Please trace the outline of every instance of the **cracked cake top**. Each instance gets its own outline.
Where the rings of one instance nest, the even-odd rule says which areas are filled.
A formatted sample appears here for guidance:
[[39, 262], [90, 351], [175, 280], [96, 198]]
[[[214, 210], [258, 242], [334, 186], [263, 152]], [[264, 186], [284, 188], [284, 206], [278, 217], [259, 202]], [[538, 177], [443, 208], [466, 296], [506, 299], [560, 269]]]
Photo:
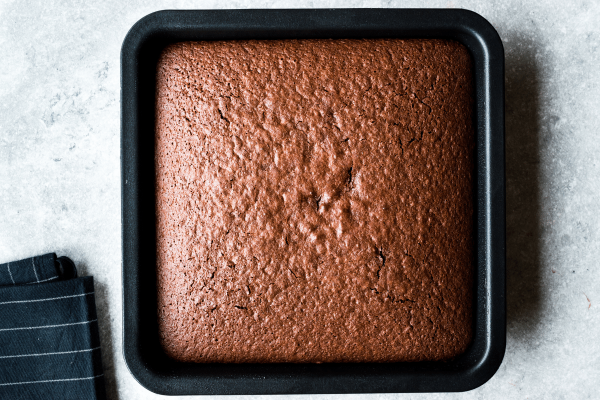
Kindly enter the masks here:
[[160, 336], [165, 353], [179, 360], [198, 362], [380, 362], [448, 359], [464, 351], [472, 337], [473, 211], [474, 147], [472, 66], [468, 50], [455, 41], [375, 39], [371, 40], [300, 40], [185, 42], [166, 47], [157, 66], [155, 163], [156, 179], [158, 310]]

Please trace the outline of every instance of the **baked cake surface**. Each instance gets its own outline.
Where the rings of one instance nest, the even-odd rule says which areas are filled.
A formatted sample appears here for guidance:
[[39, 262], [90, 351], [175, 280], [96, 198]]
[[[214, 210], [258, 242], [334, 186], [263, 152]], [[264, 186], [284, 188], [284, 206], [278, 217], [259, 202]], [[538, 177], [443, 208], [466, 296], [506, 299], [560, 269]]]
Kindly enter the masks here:
[[468, 50], [456, 42], [440, 40], [309, 40], [186, 42], [169, 46], [162, 54], [157, 68], [156, 137], [156, 183], [158, 311], [160, 337], [166, 353], [177, 360], [202, 362], [380, 362], [448, 359], [464, 351], [472, 337], [473, 213], [474, 147], [472, 67]]

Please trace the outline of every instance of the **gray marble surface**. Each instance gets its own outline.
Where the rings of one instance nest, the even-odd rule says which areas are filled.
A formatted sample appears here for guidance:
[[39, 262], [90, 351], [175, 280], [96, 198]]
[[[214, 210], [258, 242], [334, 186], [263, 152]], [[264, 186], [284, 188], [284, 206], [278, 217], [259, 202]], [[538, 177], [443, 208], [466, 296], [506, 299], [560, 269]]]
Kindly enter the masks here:
[[[27, 1], [0, 0], [0, 223], [0, 263], [51, 251], [72, 257], [83, 274], [95, 276], [105, 369], [110, 399], [151, 399], [160, 398], [141, 387], [129, 373], [122, 358], [119, 127], [119, 51], [128, 29], [143, 16], [159, 9], [184, 8], [396, 7], [459, 7], [474, 10], [489, 20], [499, 32], [506, 50], [506, 100], [508, 307], [508, 341], [505, 359], [497, 374], [481, 388], [462, 394], [402, 395], [394, 394], [366, 396], [376, 399], [481, 399], [591, 399], [600, 397], [600, 278], [599, 271], [600, 245], [600, 3], [596, 1], [523, 0], [487, 1], [312, 1], [308, 0], [250, 1], [118, 1], [92, 2], [49, 0]], [[310, 398], [339, 398], [327, 395]]]

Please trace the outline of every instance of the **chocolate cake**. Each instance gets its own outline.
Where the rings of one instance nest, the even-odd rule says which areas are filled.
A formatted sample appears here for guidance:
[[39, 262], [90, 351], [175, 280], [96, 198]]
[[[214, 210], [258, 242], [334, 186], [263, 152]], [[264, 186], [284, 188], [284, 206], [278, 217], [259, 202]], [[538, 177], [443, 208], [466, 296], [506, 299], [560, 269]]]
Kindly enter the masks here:
[[188, 42], [167, 46], [159, 60], [157, 70], [155, 159], [156, 183], [158, 321], [161, 342], [167, 355], [181, 361], [230, 363], [251, 362], [388, 362], [450, 359], [464, 351], [472, 338], [472, 314], [474, 247], [473, 228], [474, 144], [472, 63], [467, 49], [455, 41], [375, 39], [371, 40], [301, 40]]

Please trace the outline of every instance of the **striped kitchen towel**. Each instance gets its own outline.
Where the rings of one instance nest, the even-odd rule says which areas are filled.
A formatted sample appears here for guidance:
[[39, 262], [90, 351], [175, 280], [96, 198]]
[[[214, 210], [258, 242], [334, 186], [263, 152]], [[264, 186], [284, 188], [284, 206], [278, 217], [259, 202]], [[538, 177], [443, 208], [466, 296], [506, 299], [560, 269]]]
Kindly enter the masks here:
[[55, 253], [0, 265], [0, 399], [105, 399], [105, 391], [101, 360], [100, 345], [92, 277], [76, 278], [76, 271], [71, 261], [65, 257], [57, 259]]

